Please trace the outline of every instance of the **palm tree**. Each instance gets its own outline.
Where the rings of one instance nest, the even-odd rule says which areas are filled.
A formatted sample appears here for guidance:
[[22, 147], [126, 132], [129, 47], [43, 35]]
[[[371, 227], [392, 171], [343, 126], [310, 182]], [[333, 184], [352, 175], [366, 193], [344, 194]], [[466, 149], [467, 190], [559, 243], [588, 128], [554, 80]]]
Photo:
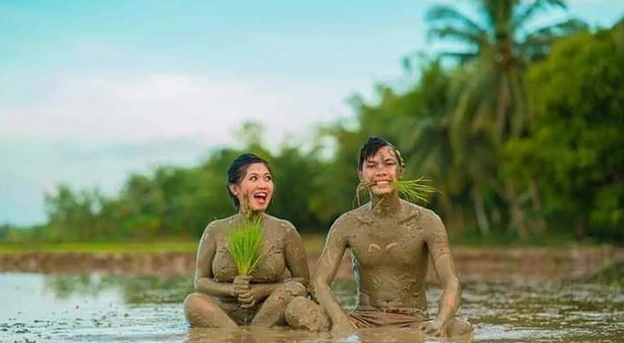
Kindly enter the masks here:
[[494, 132], [499, 140], [504, 140], [509, 134], [522, 135], [526, 129], [529, 114], [523, 77], [523, 72], [530, 63], [545, 57], [551, 44], [558, 38], [585, 30], [587, 26], [582, 21], [575, 19], [567, 19], [555, 24], [532, 29], [531, 22], [537, 15], [553, 8], [566, 9], [565, 0], [535, 0], [529, 3], [521, 0], [472, 0], [476, 6], [481, 21], [474, 20], [451, 7], [443, 5], [434, 6], [427, 12], [427, 20], [433, 25], [428, 34], [433, 38], [459, 43], [469, 48], [462, 51], [445, 51], [440, 54], [445, 57], [450, 57], [468, 68], [470, 77], [467, 83], [461, 86], [463, 91], [458, 101], [459, 109], [474, 113], [465, 115], [474, 118], [458, 118], [457, 129], [466, 125], [475, 125], [473, 121], [495, 123]]
[[[545, 57], [551, 44], [558, 38], [585, 30], [587, 25], [576, 19], [567, 19], [551, 25], [535, 28], [530, 24], [538, 15], [552, 9], [566, 9], [565, 0], [535, 0], [530, 2], [519, 0], [471, 0], [475, 4], [479, 20], [475, 20], [453, 8], [445, 5], [434, 6], [427, 12], [427, 19], [432, 25], [429, 34], [431, 38], [459, 43], [467, 48], [460, 51], [443, 51], [441, 57], [450, 57], [460, 65], [455, 86], [453, 110], [449, 131], [453, 148], [455, 163], [469, 172], [474, 161], [465, 161], [468, 155], [474, 160], [478, 151], [497, 151], [508, 138], [526, 135], [531, 112], [525, 88], [524, 73], [530, 63]], [[513, 180], [505, 180], [503, 187], [494, 184], [493, 189], [507, 201], [512, 223], [518, 230], [520, 236], [527, 236], [518, 202]], [[497, 179], [496, 168], [488, 176], [476, 168], [475, 174], [469, 176], [473, 181]], [[477, 183], [473, 188], [473, 197], [476, 205], [482, 202], [481, 185]], [[496, 154], [484, 157], [484, 163], [489, 164], [498, 160]]]

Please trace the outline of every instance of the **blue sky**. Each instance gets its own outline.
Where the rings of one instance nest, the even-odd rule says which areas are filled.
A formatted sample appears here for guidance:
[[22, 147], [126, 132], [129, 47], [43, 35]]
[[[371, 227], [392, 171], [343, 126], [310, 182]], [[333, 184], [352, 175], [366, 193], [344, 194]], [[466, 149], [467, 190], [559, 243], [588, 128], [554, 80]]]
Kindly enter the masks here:
[[[235, 130], [246, 120], [255, 120], [265, 124], [267, 145], [274, 147], [285, 141], [300, 143], [311, 138], [312, 126], [352, 116], [345, 99], [356, 92], [369, 97], [376, 82], [396, 82], [405, 78], [400, 67], [401, 57], [417, 51], [433, 52], [435, 47], [427, 42], [424, 15], [430, 5], [455, 1], [369, 1], [146, 1], [118, 0], [96, 1], [32, 1], [0, 0], [0, 222], [26, 225], [44, 222], [43, 194], [52, 190], [56, 183], [63, 182], [79, 187], [99, 186], [107, 193], [116, 192], [129, 173], [146, 171], [155, 165], [165, 163], [191, 165], [201, 160], [214, 147], [236, 144]], [[569, 0], [570, 14], [595, 25], [609, 26], [624, 15], [624, 3], [620, 0]], [[460, 8], [468, 9], [467, 1], [458, 1]], [[544, 22], [559, 19], [561, 14], [556, 17], [543, 17]]]

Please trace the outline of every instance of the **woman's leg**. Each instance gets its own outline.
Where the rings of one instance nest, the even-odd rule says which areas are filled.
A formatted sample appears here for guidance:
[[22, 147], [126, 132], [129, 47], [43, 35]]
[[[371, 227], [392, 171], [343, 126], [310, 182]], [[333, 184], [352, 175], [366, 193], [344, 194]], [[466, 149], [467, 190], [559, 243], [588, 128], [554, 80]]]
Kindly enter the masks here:
[[285, 310], [285, 319], [289, 326], [296, 329], [306, 329], [312, 331], [328, 331], [331, 327], [331, 323], [329, 318], [319, 304], [303, 296], [299, 296], [290, 301]]
[[253, 319], [251, 325], [262, 327], [270, 327], [278, 325], [285, 324], [284, 314], [286, 306], [294, 298], [298, 296], [303, 296], [308, 293], [304, 285], [298, 282], [291, 281], [285, 283], [273, 291], [270, 296], [265, 299], [257, 313]]
[[213, 298], [207, 295], [199, 293], [193, 293], [188, 295], [184, 301], [184, 307], [185, 315], [188, 321], [192, 326], [214, 328], [238, 328], [238, 326], [234, 320], [225, 312]]

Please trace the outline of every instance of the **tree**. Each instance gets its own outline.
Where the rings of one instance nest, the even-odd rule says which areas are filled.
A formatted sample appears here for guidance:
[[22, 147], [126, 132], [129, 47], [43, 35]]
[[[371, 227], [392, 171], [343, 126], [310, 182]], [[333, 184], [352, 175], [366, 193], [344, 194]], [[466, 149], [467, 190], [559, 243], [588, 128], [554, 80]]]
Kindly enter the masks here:
[[[472, 192], [473, 199], [478, 208], [482, 207], [484, 193], [500, 197], [506, 201], [511, 224], [524, 239], [529, 234], [519, 206], [517, 188], [513, 178], [497, 181], [498, 172], [496, 165], [502, 144], [511, 137], [521, 137], [527, 133], [531, 111], [529, 105], [524, 77], [529, 64], [545, 57], [551, 45], [556, 39], [585, 30], [587, 26], [579, 20], [569, 19], [555, 24], [533, 29], [530, 23], [537, 15], [553, 8], [566, 9], [565, 1], [559, 0], [535, 0], [531, 2], [516, 0], [474, 0], [480, 20], [474, 20], [449, 6], [441, 5], [432, 7], [426, 17], [432, 25], [429, 36], [441, 40], [450, 40], [465, 45], [467, 49], [459, 51], [445, 51], [440, 55], [453, 58], [461, 67], [456, 76], [454, 106], [449, 132], [454, 152], [454, 163], [471, 174], [469, 178], [473, 181]], [[483, 219], [483, 210], [477, 210], [478, 215], [482, 233], [487, 231], [487, 223]], [[478, 165], [494, 166], [494, 168], [478, 168]]]
[[624, 237], [624, 135], [624, 50], [624, 44], [618, 41], [618, 27], [612, 31], [601, 31], [595, 34], [582, 34], [557, 43], [548, 58], [531, 68], [529, 76], [530, 95], [535, 107], [535, 119], [530, 128], [530, 135], [509, 141], [505, 148], [505, 175], [513, 175], [526, 184], [534, 178], [542, 191], [544, 211], [551, 223], [556, 223], [560, 226], [574, 227], [578, 237], [589, 236], [603, 240]]

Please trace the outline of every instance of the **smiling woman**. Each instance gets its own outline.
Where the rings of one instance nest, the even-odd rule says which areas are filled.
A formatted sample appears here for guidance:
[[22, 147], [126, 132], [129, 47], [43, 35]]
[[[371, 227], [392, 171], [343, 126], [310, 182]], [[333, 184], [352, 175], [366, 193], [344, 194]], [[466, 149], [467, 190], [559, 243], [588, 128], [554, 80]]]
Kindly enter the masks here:
[[238, 213], [228, 218], [213, 221], [207, 227], [199, 243], [194, 283], [196, 291], [185, 298], [184, 307], [187, 319], [192, 326], [211, 327], [237, 327], [242, 324], [269, 327], [284, 324], [284, 308], [294, 297], [307, 294], [306, 287], [309, 281], [309, 272], [304, 247], [299, 235], [291, 223], [271, 216], [265, 213], [273, 194], [274, 185], [269, 163], [253, 154], [241, 154], [229, 166], [227, 189]]

